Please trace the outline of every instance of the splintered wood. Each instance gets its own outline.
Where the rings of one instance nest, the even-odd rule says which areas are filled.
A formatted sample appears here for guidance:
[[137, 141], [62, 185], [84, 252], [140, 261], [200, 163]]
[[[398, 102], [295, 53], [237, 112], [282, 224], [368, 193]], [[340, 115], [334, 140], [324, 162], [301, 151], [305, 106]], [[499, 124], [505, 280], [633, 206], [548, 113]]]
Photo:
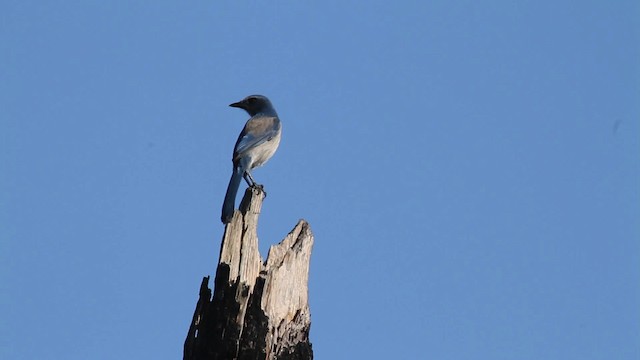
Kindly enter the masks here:
[[308, 301], [308, 280], [310, 257], [314, 239], [309, 224], [301, 219], [289, 234], [278, 244], [270, 247], [267, 260], [264, 264], [258, 250], [257, 226], [264, 195], [260, 189], [250, 189], [246, 191], [239, 210], [235, 212], [232, 220], [225, 228], [212, 298], [208, 285], [208, 277], [204, 278], [200, 291], [200, 297], [185, 344], [184, 360], [225, 359], [293, 359], [308, 360], [313, 358], [312, 348], [308, 337], [311, 322]]

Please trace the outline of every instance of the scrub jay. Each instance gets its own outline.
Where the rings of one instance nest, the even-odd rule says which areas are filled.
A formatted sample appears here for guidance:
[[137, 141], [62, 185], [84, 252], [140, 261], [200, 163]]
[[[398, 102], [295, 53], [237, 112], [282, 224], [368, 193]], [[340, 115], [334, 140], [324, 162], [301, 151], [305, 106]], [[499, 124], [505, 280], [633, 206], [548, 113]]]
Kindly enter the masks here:
[[245, 125], [236, 142], [233, 154], [233, 171], [223, 203], [221, 220], [225, 224], [230, 222], [234, 212], [236, 195], [242, 177], [250, 187], [263, 187], [256, 183], [251, 175], [251, 170], [264, 164], [272, 157], [278, 147], [281, 137], [281, 125], [277, 114], [267, 97], [259, 95], [251, 95], [240, 101], [228, 106], [244, 109], [251, 117]]

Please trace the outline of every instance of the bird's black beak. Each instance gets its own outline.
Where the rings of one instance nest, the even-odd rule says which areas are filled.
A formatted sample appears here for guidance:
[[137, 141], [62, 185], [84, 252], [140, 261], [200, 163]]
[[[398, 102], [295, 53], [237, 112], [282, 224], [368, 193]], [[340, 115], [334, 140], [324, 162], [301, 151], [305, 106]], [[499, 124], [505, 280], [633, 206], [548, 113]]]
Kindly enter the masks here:
[[231, 107], [242, 108], [240, 109], [244, 108], [243, 103], [242, 101], [238, 101], [240, 102], [236, 102], [229, 105]]

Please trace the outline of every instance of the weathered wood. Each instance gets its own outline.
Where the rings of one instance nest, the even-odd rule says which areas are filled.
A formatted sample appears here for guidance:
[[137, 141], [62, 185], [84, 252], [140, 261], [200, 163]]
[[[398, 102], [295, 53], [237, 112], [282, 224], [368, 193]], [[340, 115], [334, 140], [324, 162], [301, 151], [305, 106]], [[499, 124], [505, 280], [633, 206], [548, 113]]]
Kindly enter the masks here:
[[258, 359], [263, 360], [285, 359], [308, 360], [313, 358], [312, 346], [309, 340], [309, 331], [311, 322], [308, 301], [308, 277], [310, 257], [314, 239], [308, 223], [301, 219], [291, 232], [278, 244], [270, 247], [267, 260], [264, 264], [258, 250], [257, 226], [264, 195], [263, 190], [249, 188], [246, 192], [240, 205], [240, 211], [235, 212], [232, 220], [225, 228], [215, 280], [213, 298], [208, 286], [209, 277], [205, 277], [201, 284], [199, 298], [184, 346], [184, 360]]

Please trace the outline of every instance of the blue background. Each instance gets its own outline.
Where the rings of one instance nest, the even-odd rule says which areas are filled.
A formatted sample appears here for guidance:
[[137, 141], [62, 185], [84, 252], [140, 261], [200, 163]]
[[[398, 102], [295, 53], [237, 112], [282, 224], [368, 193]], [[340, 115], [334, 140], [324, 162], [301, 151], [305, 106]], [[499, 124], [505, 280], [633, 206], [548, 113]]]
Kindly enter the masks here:
[[283, 122], [283, 139], [276, 156], [253, 176], [268, 190], [259, 226], [261, 254], [285, 236], [300, 217], [309, 220], [316, 237], [310, 273], [311, 337], [317, 359], [634, 359], [640, 358], [640, 4], [636, 1], [386, 1], [53, 1], [3, 0], [0, 11], [0, 359], [179, 359], [194, 308], [201, 278], [215, 270], [223, 228], [218, 216], [231, 169], [231, 151], [247, 115], [226, 105], [254, 92], [270, 96]]

